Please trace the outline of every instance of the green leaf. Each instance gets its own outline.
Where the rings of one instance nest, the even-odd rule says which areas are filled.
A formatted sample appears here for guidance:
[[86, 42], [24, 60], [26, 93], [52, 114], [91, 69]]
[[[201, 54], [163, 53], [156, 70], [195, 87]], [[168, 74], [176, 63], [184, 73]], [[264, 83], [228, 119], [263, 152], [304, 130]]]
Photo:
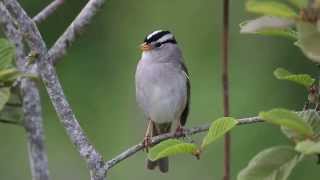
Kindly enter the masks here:
[[249, 0], [246, 4], [246, 9], [250, 12], [257, 13], [270, 16], [274, 16], [286, 18], [293, 18], [297, 17], [297, 13], [287, 5], [283, 3], [276, 1], [266, 1]]
[[163, 141], [160, 143], [151, 148], [148, 154], [148, 158], [153, 161], [157, 160], [164, 157], [171, 156], [178, 154], [184, 153], [188, 153], [192, 154], [196, 152], [197, 148], [197, 147], [195, 144], [187, 143], [184, 142], [176, 139], [168, 139], [170, 140]]
[[290, 29], [285, 29], [269, 28], [265, 28], [267, 29], [263, 29], [256, 32], [256, 34], [269, 36], [273, 36], [284, 37], [290, 39], [295, 40], [297, 39], [296, 32], [294, 30]]
[[299, 47], [306, 56], [311, 60], [317, 63], [320, 63], [320, 32], [315, 24], [304, 22], [299, 21], [297, 24], [297, 33], [298, 41], [294, 44]]
[[300, 9], [302, 9], [306, 7], [307, 7], [308, 3], [308, 0], [289, 0], [290, 4], [291, 3]]
[[10, 69], [6, 69], [0, 70], [0, 81], [6, 82], [10, 82], [15, 80], [19, 77], [23, 75], [21, 72], [20, 72], [15, 68], [8, 68]]
[[[303, 111], [296, 114], [306, 123], [310, 125], [313, 130], [314, 134], [312, 138], [315, 139], [315, 137], [318, 137], [318, 140], [320, 140], [320, 117], [319, 113], [315, 110], [306, 110], [308, 111]], [[299, 141], [303, 141], [305, 138], [305, 136], [301, 135], [302, 134], [295, 132], [297, 131], [285, 127], [281, 127], [283, 133], [290, 139], [295, 141], [295, 142]]]
[[304, 86], [308, 88], [309, 87], [315, 82], [315, 78], [314, 80], [310, 75], [306, 74], [293, 74], [286, 70], [287, 69], [281, 68], [277, 68], [274, 72], [275, 77], [278, 79], [282, 80], [286, 80], [291, 81]]
[[312, 136], [314, 132], [310, 125], [305, 122], [302, 118], [298, 116], [295, 112], [284, 109], [273, 109], [273, 110], [266, 112], [261, 112], [259, 113], [259, 117], [267, 122], [278, 125], [294, 130], [298, 133], [305, 136]]
[[204, 138], [202, 142], [201, 148], [203, 148], [205, 147], [216, 140], [222, 136], [236, 125], [238, 122], [235, 118], [229, 117], [223, 117], [213, 121], [213, 123], [211, 125], [207, 134]]
[[3, 109], [5, 105], [8, 101], [10, 97], [10, 88], [6, 87], [2, 87], [4, 88], [0, 88], [0, 110], [1, 110]]
[[13, 45], [8, 41], [5, 39], [0, 39], [0, 70], [3, 69], [10, 67], [12, 65], [12, 61], [15, 55], [15, 49]]
[[239, 31], [242, 33], [253, 34], [257, 34], [271, 36], [277, 36], [284, 37], [295, 40], [297, 39], [297, 37], [296, 32], [290, 27], [294, 24], [293, 20], [276, 17], [268, 16], [263, 16], [253, 20], [249, 20], [242, 23], [240, 25], [241, 30]]
[[237, 180], [286, 180], [289, 176], [292, 170], [298, 163], [301, 159], [301, 157], [292, 147], [288, 146], [277, 146], [264, 150], [256, 155], [249, 163], [247, 167], [242, 170], [238, 175]]
[[319, 154], [320, 152], [320, 142], [315, 142], [310, 140], [300, 141], [295, 147], [295, 150], [302, 153], [306, 155], [315, 154]]

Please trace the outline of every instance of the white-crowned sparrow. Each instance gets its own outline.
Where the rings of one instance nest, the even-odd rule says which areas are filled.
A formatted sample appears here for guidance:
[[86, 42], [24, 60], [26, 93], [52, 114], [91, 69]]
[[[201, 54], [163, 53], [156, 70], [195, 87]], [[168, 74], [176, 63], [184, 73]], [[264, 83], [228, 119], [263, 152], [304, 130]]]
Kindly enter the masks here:
[[[168, 31], [159, 30], [153, 32], [146, 37], [143, 44], [141, 46], [142, 52], [142, 56], [137, 66], [135, 77], [136, 93], [137, 102], [148, 120], [147, 128], [144, 141], [146, 150], [150, 144], [150, 137], [170, 132], [170, 129], [173, 122], [177, 123], [177, 130], [181, 130], [183, 125], [185, 125], [189, 111], [190, 93], [190, 86], [187, 68], [184, 64], [182, 54], [172, 33]], [[154, 169], [157, 165], [161, 172], [168, 172], [168, 158], [163, 158], [156, 161], [147, 160], [147, 169]]]

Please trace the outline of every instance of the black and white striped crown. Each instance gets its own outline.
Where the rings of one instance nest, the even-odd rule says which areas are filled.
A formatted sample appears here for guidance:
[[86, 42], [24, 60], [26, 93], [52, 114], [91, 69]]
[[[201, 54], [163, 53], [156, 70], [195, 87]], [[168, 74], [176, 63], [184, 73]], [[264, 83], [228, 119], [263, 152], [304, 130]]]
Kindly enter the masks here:
[[158, 30], [156, 31], [155, 31], [146, 36], [146, 38], [144, 40], [145, 43], [149, 44], [153, 42], [164, 44], [165, 43], [171, 43], [175, 44], [177, 43], [174, 36], [170, 31]]

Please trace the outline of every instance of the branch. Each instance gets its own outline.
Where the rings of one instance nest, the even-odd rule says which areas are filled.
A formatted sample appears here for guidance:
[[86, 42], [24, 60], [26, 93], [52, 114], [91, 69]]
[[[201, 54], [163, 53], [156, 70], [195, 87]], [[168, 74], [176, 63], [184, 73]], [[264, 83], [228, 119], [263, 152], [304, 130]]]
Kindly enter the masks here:
[[[30, 164], [31, 172], [33, 180], [48, 180], [49, 176], [48, 163], [46, 151], [44, 145], [44, 136], [42, 122], [42, 118], [40, 97], [39, 92], [37, 88], [35, 83], [31, 80], [27, 78], [23, 78], [21, 81], [20, 86], [22, 96], [24, 116], [24, 120], [23, 124], [27, 134], [28, 140], [28, 145]], [[25, 56], [21, 33], [17, 30], [13, 24], [14, 21], [8, 11], [0, 1], [0, 22], [3, 28], [6, 35], [14, 44], [16, 48], [17, 65], [20, 70], [26, 72], [32, 72], [32, 69], [25, 67]]]
[[[223, 28], [222, 53], [223, 55], [221, 59], [222, 65], [222, 75], [223, 95], [223, 99], [224, 117], [228, 117], [230, 113], [229, 102], [229, 69], [228, 65], [229, 41], [229, 0], [224, 0], [223, 3]], [[223, 180], [230, 180], [230, 163], [231, 155], [230, 151], [231, 147], [231, 136], [229, 132], [225, 134], [224, 141], [224, 153]]]
[[[210, 124], [206, 124], [208, 125], [204, 125], [187, 129], [185, 129], [185, 131], [178, 134], [169, 133], [157, 136], [152, 138], [152, 142], [151, 145], [154, 145], [164, 140], [166, 140], [172, 138], [178, 138], [196, 134], [203, 132], [208, 131]], [[135, 145], [124, 151], [112, 159], [105, 162], [105, 168], [107, 171], [117, 164], [133, 155], [143, 149], [144, 149], [144, 146], [142, 142], [141, 142], [136, 145]], [[259, 117], [248, 117], [250, 118], [246, 118], [238, 119], [239, 122], [238, 125], [243, 125], [256, 123], [263, 122]]]
[[[88, 167], [90, 170], [91, 180], [103, 180], [106, 174], [104, 167], [104, 163], [102, 157], [89, 142], [89, 141], [79, 124], [65, 96], [55, 70], [52, 64], [48, 60], [47, 51], [46, 46], [36, 26], [29, 16], [26, 13], [16, 0], [3, 0], [7, 8], [11, 10], [15, 17], [17, 22], [21, 28], [21, 31], [26, 34], [25, 38], [31, 50], [38, 54], [36, 62], [38, 66], [38, 70], [41, 76], [41, 78], [47, 91], [52, 103], [59, 118], [71, 140], [80, 154], [81, 157], [86, 160]], [[96, 1], [92, 0], [89, 4]]]
[[8, 124], [15, 125], [22, 125], [20, 123], [16, 121], [7, 120], [3, 119], [0, 119], [0, 123]]
[[90, 0], [86, 5], [81, 11], [79, 14], [69, 26], [63, 34], [59, 38], [52, 47], [49, 52], [49, 60], [54, 64], [56, 64], [59, 59], [64, 55], [66, 54], [66, 50], [76, 38], [77, 35], [81, 32], [82, 32], [85, 27], [89, 24], [92, 19], [92, 18], [102, 6], [104, 4], [104, 0]]
[[45, 20], [49, 16], [61, 5], [64, 3], [64, 0], [55, 0], [53, 1], [46, 7], [41, 11], [34, 17], [33, 16], [33, 21], [37, 24], [39, 24]]

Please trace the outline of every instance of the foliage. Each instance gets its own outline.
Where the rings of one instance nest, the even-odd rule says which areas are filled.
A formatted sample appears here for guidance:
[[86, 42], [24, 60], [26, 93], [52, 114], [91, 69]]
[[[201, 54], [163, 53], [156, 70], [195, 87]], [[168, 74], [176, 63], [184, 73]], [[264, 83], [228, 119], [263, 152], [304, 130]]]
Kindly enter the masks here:
[[276, 147], [269, 148], [259, 153], [249, 162], [248, 166], [241, 171], [236, 179], [239, 180], [286, 180], [289, 176], [292, 170], [297, 164], [301, 159], [299, 153], [295, 151], [292, 147], [288, 146], [274, 146]]
[[289, 0], [289, 2], [290, 2], [295, 6], [301, 9], [302, 9], [306, 7], [307, 7], [308, 3], [308, 0]]
[[309, 59], [317, 63], [320, 63], [320, 44], [319, 46], [320, 38], [320, 32], [315, 24], [307, 22], [297, 22], [297, 33], [298, 41], [295, 43]]
[[[273, 109], [269, 111], [259, 113], [259, 117], [269, 123], [279, 125], [286, 136], [296, 144], [294, 148], [290, 146], [278, 146], [266, 149], [256, 155], [250, 162], [247, 167], [242, 170], [238, 176], [238, 180], [253, 180], [257, 179], [270, 180], [287, 180], [293, 168], [302, 160], [304, 156], [320, 154], [320, 118], [318, 110], [319, 92], [319, 86], [315, 83], [315, 79], [310, 74], [293, 74], [283, 68], [278, 68], [274, 71], [274, 75], [277, 79], [290, 81], [303, 86], [307, 88], [309, 94], [306, 95], [309, 101], [302, 112], [296, 112], [285, 109]], [[264, 15], [255, 19], [246, 21], [240, 24], [241, 33], [251, 34], [268, 35], [288, 38], [295, 40], [294, 45], [300, 48], [307, 58], [316, 63], [320, 63], [320, 23], [319, 16], [314, 16], [314, 14], [320, 14], [319, 6], [314, 6], [314, 4], [308, 4], [311, 1], [305, 0], [287, 0], [288, 3], [278, 0], [266, 0], [262, 1], [252, 0], [248, 0], [246, 4], [247, 11]], [[300, 12], [297, 12], [288, 5], [290, 4], [298, 8]], [[313, 106], [315, 109], [306, 110]], [[307, 8], [309, 5], [314, 8]]]
[[[15, 54], [15, 49], [13, 45], [8, 41], [5, 39], [0, 39], [0, 118], [1, 120], [12, 121], [20, 121], [22, 115], [21, 102], [19, 98], [18, 99], [16, 98], [20, 96], [18, 95], [18, 91], [14, 91], [14, 82], [19, 78], [26, 75], [17, 70], [14, 66], [13, 62]], [[13, 106], [7, 103], [11, 101], [15, 101]]]
[[148, 158], [152, 160], [156, 160], [167, 156], [170, 156], [182, 153], [185, 153], [194, 155], [198, 158], [205, 147], [214, 142], [219, 138], [223, 136], [226, 132], [230, 131], [233, 127], [237, 125], [238, 121], [234, 118], [230, 117], [222, 117], [212, 122], [212, 123], [206, 136], [203, 138], [201, 146], [199, 147], [195, 144], [190, 143], [186, 143], [182, 141], [174, 139], [171, 139], [164, 141], [161, 142], [152, 148], [151, 149], [148, 155]]
[[208, 145], [224, 135], [227, 132], [233, 128], [238, 122], [235, 118], [229, 117], [223, 117], [213, 121], [213, 123], [211, 125], [207, 134], [204, 138], [202, 142], [201, 148], [203, 149], [204, 148]]
[[307, 74], [293, 74], [286, 70], [287, 69], [281, 68], [277, 68], [274, 72], [275, 77], [281, 80], [286, 80], [291, 81], [304, 86], [308, 88], [312, 85], [314, 84], [315, 81], [316, 80], [309, 75]]
[[[320, 117], [318, 112], [314, 110], [307, 110], [309, 111], [300, 112], [296, 114], [306, 123], [312, 128], [313, 132], [312, 139], [314, 139], [320, 135]], [[281, 127], [282, 131], [288, 138], [297, 142], [305, 140], [305, 136], [302, 135], [296, 131], [292, 129], [284, 127]]]
[[310, 125], [305, 122], [295, 113], [291, 111], [283, 109], [273, 109], [273, 110], [266, 112], [261, 112], [259, 113], [259, 117], [267, 122], [285, 127], [291, 129], [295, 130], [298, 133], [307, 136], [311, 136], [313, 133], [313, 131]]
[[288, 0], [291, 4], [301, 9], [301, 13], [299, 14], [288, 5], [281, 1], [273, 1], [269, 0], [267, 1], [247, 0], [246, 7], [247, 11], [264, 15], [253, 20], [246, 21], [240, 24], [241, 29], [241, 33], [245, 33], [266, 35], [288, 37], [291, 39], [296, 39], [295, 43], [309, 59], [315, 62], [320, 63], [320, 51], [319, 40], [320, 42], [319, 19], [318, 23], [314, 23], [313, 16], [318, 13], [319, 9], [314, 10], [310, 10], [310, 13], [304, 9], [307, 5], [308, 2], [305, 0]]
[[307, 140], [300, 142], [296, 145], [295, 150], [302, 153], [306, 155], [315, 154], [319, 154], [320, 152], [320, 142], [315, 142], [310, 140]]
[[163, 141], [150, 150], [148, 157], [149, 159], [154, 161], [161, 158], [168, 156], [171, 156], [182, 153], [188, 153], [195, 154], [197, 150], [197, 148], [195, 144], [190, 143], [186, 143], [182, 141], [175, 139], [168, 139], [170, 140]]
[[253, 0], [249, 0], [248, 2], [247, 0], [246, 7], [247, 11], [260, 14], [271, 16], [273, 16], [285, 18], [293, 18], [297, 17], [297, 13], [291, 8], [287, 5], [279, 1], [263, 1]]

